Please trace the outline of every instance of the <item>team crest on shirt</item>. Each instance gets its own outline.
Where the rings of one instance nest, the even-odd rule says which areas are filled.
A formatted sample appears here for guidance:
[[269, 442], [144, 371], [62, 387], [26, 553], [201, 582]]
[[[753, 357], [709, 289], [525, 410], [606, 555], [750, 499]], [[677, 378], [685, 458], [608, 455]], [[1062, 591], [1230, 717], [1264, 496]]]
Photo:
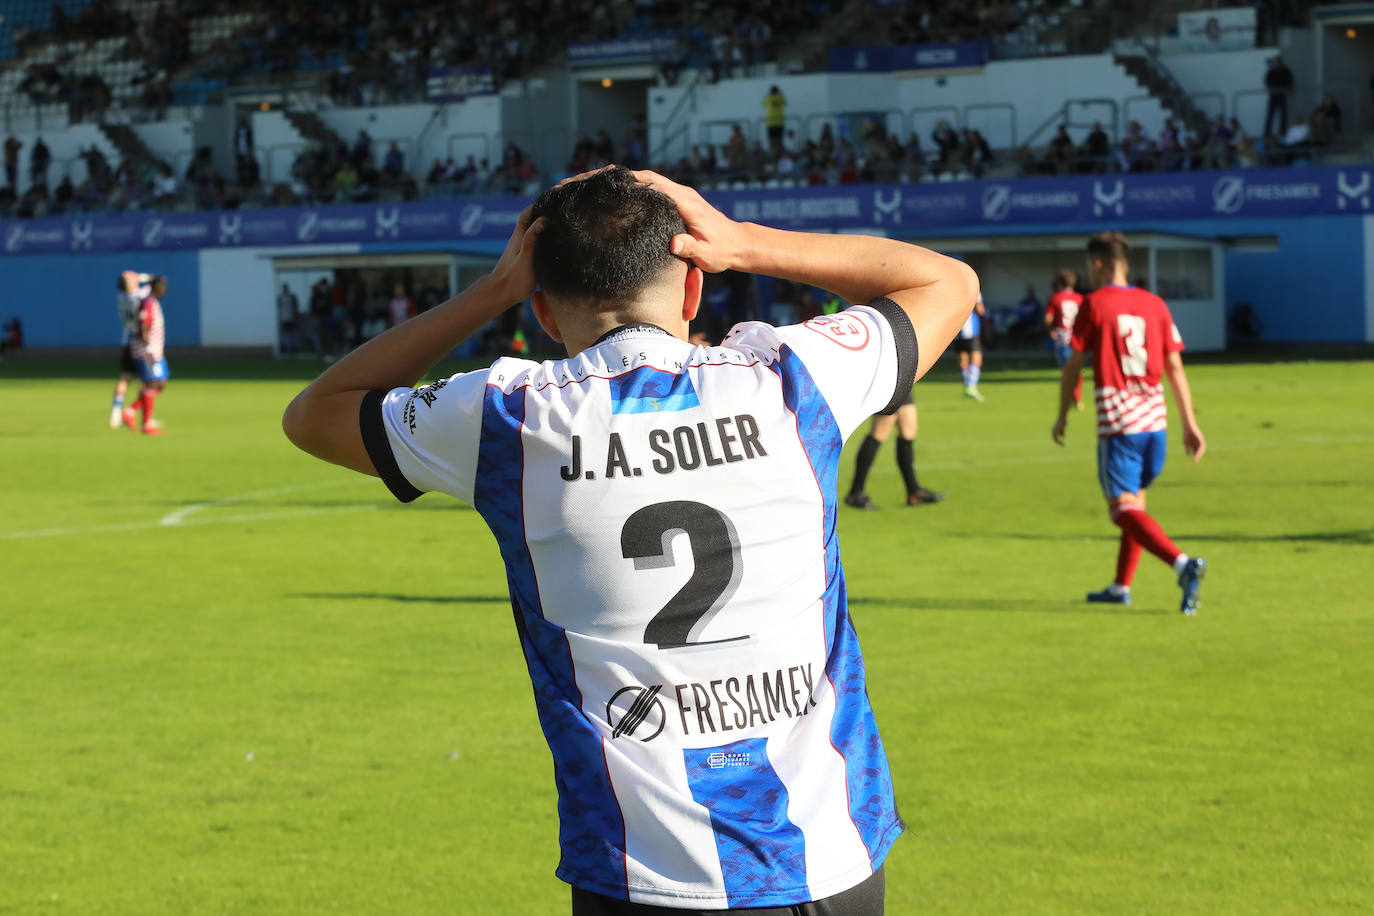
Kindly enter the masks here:
[[856, 351], [864, 349], [868, 344], [870, 335], [868, 327], [863, 320], [852, 314], [838, 313], [840, 314], [818, 316], [805, 322], [802, 326], [847, 349]]
[[613, 694], [606, 706], [606, 721], [612, 728], [612, 738], [634, 738], [642, 742], [649, 742], [662, 733], [667, 720], [664, 704], [659, 697], [663, 684], [650, 686], [633, 685], [624, 687]]

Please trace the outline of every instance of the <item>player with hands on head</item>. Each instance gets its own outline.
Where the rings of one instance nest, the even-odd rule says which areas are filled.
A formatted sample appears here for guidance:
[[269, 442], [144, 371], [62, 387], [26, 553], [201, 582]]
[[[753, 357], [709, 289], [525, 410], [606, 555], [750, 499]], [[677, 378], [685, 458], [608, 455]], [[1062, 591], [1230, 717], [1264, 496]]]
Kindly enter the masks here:
[[[558, 788], [562, 880], [571, 885], [574, 916], [749, 910], [761, 914], [876, 916], [883, 911], [885, 856], [902, 829], [847, 601], [836, 533], [838, 464], [844, 440], [874, 414], [899, 405], [951, 340], [977, 296], [977, 276], [958, 261], [892, 239], [789, 232], [731, 220], [691, 190], [653, 173], [609, 168], [548, 189], [522, 216], [494, 270], [452, 299], [372, 339], [330, 367], [287, 406], [282, 425], [291, 442], [320, 458], [379, 477], [402, 502], [436, 490], [472, 503], [501, 549], [517, 627]], [[765, 273], [834, 290], [858, 306], [787, 328], [745, 321], [715, 347], [687, 341], [707, 270]], [[513, 357], [415, 389], [416, 381], [463, 339], [527, 296], [543, 329], [566, 347], [568, 358], [539, 362]]]
[[142, 303], [150, 294], [149, 284], [153, 278], [149, 274], [126, 270], [117, 277], [117, 290], [116, 305], [121, 327], [121, 348], [119, 373], [114, 391], [109, 419], [110, 429], [118, 429], [123, 421], [123, 408], [129, 382], [138, 375], [138, 368], [131, 349], [133, 338], [139, 333], [139, 310]]
[[1166, 304], [1157, 296], [1129, 284], [1129, 246], [1122, 233], [1108, 232], [1092, 236], [1087, 245], [1087, 260], [1094, 288], [1078, 310], [1071, 337], [1071, 349], [1061, 377], [1058, 415], [1051, 434], [1056, 444], [1064, 445], [1068, 414], [1088, 351], [1092, 352], [1097, 413], [1099, 479], [1112, 521], [1121, 529], [1116, 575], [1109, 588], [1087, 594], [1087, 601], [1130, 605], [1130, 588], [1142, 550], [1147, 549], [1173, 568], [1182, 591], [1181, 612], [1190, 616], [1197, 611], [1200, 583], [1208, 567], [1204, 559], [1183, 554], [1146, 510], [1146, 490], [1163, 469], [1167, 447], [1167, 411], [1161, 378], [1167, 377], [1181, 417], [1185, 451], [1196, 463], [1207, 448], [1194, 414], [1191, 392], [1180, 354], [1185, 346]]

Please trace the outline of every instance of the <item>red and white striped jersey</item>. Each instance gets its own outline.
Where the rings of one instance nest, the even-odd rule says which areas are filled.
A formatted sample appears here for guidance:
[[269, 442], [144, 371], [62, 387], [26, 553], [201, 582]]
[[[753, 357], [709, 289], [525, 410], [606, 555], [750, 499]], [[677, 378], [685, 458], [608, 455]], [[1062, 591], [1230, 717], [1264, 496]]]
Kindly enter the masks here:
[[1157, 296], [1139, 288], [1109, 285], [1092, 292], [1083, 302], [1074, 324], [1071, 345], [1076, 350], [1093, 353], [1099, 437], [1157, 431], [1167, 428], [1167, 414], [1162, 382], [1166, 355], [1184, 350], [1184, 344], [1166, 304]]
[[1070, 346], [1073, 328], [1083, 297], [1072, 289], [1065, 289], [1054, 293], [1048, 301], [1046, 313], [1050, 326], [1053, 339], [1059, 346]]
[[159, 300], [150, 296], [141, 303], [139, 314], [140, 335], [135, 335], [131, 341], [131, 352], [135, 359], [155, 361], [164, 359], [165, 327], [163, 314]]

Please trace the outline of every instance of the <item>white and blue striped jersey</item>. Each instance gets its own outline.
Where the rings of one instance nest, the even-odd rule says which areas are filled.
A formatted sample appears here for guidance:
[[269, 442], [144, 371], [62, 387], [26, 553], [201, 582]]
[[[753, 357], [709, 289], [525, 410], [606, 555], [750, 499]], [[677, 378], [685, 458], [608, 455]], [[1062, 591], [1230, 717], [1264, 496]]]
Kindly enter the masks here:
[[887, 763], [867, 695], [863, 660], [849, 614], [836, 532], [837, 466], [844, 440], [868, 417], [907, 400], [916, 367], [916, 342], [906, 313], [887, 299], [791, 327], [739, 324], [719, 347], [694, 346], [647, 324], [621, 328], [573, 358], [539, 363], [512, 358], [420, 388], [369, 393], [361, 409], [362, 432], [375, 468], [403, 502], [436, 490], [473, 503], [498, 540], [540, 720], [555, 763], [560, 819], [560, 879], [585, 890], [639, 903], [685, 908], [785, 906], [841, 893], [873, 874], [902, 830]]
[[142, 302], [151, 295], [151, 287], [147, 284], [140, 284], [133, 293], [128, 293], [121, 290], [117, 292], [117, 307], [122, 329], [121, 345], [127, 345], [139, 330], [139, 312]]
[[[966, 319], [959, 332], [958, 337], [964, 340], [969, 340], [979, 337], [981, 330], [981, 317], [978, 312], [976, 303], [975, 306]], [[981, 292], [977, 299], [977, 303], [982, 303]]]

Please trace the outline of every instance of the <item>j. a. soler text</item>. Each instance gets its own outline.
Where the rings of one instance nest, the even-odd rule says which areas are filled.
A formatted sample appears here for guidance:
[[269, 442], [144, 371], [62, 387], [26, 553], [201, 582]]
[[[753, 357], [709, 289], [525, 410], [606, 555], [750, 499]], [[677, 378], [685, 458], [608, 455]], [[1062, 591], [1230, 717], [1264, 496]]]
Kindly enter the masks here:
[[651, 428], [643, 442], [631, 442], [628, 448], [621, 434], [613, 432], [608, 435], [604, 448], [604, 461], [581, 436], [572, 435], [570, 461], [559, 470], [564, 481], [642, 477], [646, 468], [659, 475], [696, 470], [765, 457], [769, 454], [761, 442], [758, 424], [750, 414], [740, 415], [666, 428]]

